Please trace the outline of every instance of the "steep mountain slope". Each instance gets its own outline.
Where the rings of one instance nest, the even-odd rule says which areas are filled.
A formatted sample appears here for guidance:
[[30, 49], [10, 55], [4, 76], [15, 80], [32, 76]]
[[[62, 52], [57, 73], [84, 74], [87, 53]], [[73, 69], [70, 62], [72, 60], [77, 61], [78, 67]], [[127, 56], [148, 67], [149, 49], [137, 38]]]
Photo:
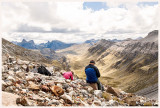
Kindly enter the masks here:
[[84, 69], [84, 68], [89, 62], [92, 59], [96, 60], [96, 65], [99, 69], [101, 73], [101, 77], [100, 79], [102, 83], [105, 83], [115, 87], [120, 88], [128, 92], [135, 92], [141, 90], [150, 86], [158, 83], [158, 31], [156, 30], [151, 32], [144, 38], [139, 40], [135, 40], [129, 39], [119, 42], [112, 42], [104, 39], [100, 41], [96, 44], [89, 48], [87, 54], [86, 52], [85, 56], [80, 56], [76, 58], [74, 58], [74, 61], [71, 61], [72, 70], [74, 70], [81, 77], [85, 78]]
[[11, 56], [16, 56], [16, 57], [21, 59], [23, 60], [27, 60], [36, 62], [51, 63], [51, 61], [43, 56], [41, 53], [38, 53], [28, 49], [26, 49], [22, 47], [16, 45], [2, 38], [2, 50], [3, 54], [9, 53]]

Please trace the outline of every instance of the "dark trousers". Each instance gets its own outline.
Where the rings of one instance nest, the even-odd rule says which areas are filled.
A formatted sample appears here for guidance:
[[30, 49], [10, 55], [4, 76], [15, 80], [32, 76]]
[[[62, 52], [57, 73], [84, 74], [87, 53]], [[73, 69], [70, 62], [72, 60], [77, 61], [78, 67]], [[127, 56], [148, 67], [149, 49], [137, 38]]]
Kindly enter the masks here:
[[104, 91], [104, 87], [103, 86], [98, 79], [97, 82], [98, 90], [100, 90]]

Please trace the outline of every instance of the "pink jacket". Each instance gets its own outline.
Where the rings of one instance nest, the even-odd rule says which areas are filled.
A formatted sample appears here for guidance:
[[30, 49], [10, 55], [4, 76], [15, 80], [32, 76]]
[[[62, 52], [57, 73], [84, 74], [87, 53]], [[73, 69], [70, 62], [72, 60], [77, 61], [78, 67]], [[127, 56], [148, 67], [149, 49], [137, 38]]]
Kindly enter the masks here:
[[64, 78], [66, 79], [70, 79], [70, 77], [72, 81], [73, 80], [73, 76], [71, 71], [69, 72], [65, 72], [63, 75]]

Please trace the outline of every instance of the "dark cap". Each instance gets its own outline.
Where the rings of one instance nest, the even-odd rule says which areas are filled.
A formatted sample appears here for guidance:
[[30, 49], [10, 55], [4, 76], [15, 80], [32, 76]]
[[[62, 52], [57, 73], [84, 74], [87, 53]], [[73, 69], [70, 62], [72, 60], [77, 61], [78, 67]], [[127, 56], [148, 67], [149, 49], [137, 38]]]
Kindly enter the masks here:
[[95, 61], [93, 60], [91, 60], [90, 63], [94, 63], [95, 65]]

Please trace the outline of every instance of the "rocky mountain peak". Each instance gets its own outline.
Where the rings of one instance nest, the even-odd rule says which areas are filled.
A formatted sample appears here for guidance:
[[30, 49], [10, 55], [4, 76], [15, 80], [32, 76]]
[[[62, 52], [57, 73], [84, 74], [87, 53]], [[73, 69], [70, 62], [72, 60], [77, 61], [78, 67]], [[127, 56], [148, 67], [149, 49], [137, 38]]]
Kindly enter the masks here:
[[26, 43], [27, 42], [24, 38], [22, 41], [22, 43]]
[[148, 34], [146, 37], [140, 40], [142, 42], [153, 42], [158, 43], [158, 30], [155, 30], [149, 33]]

